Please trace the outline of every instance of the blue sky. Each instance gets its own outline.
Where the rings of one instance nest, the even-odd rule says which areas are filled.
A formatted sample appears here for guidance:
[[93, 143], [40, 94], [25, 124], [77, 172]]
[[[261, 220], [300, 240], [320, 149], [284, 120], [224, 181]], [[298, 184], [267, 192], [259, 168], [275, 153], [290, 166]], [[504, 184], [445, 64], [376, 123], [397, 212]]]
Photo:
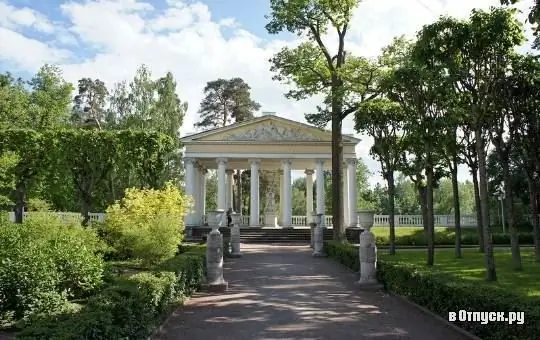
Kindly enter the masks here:
[[[252, 97], [261, 104], [261, 111], [275, 111], [279, 116], [304, 122], [304, 114], [312, 111], [321, 102], [318, 97], [299, 102], [286, 99], [283, 94], [291, 87], [273, 80], [268, 60], [283, 47], [293, 47], [299, 43], [298, 37], [288, 34], [268, 35], [264, 27], [267, 22], [264, 16], [269, 12], [269, 0], [4, 0], [0, 0], [0, 71], [10, 71], [27, 79], [45, 63], [55, 64], [62, 68], [65, 79], [73, 83], [83, 77], [100, 78], [111, 88], [117, 82], [131, 80], [138, 66], [146, 63], [155, 78], [171, 71], [176, 78], [178, 95], [189, 106], [182, 133], [192, 132], [205, 83], [218, 78], [242, 77], [251, 87]], [[498, 4], [498, 0], [364, 0], [353, 14], [346, 41], [346, 50], [355, 55], [374, 58], [395, 37], [401, 35], [413, 36], [423, 25], [435, 21], [441, 14], [463, 18], [467, 17], [473, 7], [486, 9]], [[374, 173], [372, 184], [381, 181], [378, 164], [368, 155], [373, 141], [368, 137], [356, 134], [362, 141], [357, 148], [357, 153]], [[330, 32], [324, 39], [331, 51], [335, 48], [336, 33]], [[354, 133], [352, 118], [344, 122], [344, 133]], [[526, 10], [534, 0], [522, 0], [520, 6]], [[469, 177], [465, 168], [461, 177]]]

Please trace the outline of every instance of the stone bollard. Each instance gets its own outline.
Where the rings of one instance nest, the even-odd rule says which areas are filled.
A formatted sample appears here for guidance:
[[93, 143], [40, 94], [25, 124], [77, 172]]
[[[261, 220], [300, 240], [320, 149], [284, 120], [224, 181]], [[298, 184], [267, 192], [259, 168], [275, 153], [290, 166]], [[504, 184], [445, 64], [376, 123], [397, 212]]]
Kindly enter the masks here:
[[238, 213], [234, 213], [231, 215], [232, 219], [233, 226], [231, 229], [231, 253], [229, 256], [233, 258], [237, 258], [242, 256], [240, 250], [240, 228], [239, 224], [240, 224], [241, 215]]
[[314, 249], [314, 236], [315, 230], [317, 226], [318, 225], [314, 222], [312, 222], [309, 224], [310, 228], [310, 248]]
[[223, 235], [218, 231], [223, 222], [223, 218], [224, 210], [217, 210], [216, 213], [218, 224], [212, 226], [212, 231], [208, 234], [207, 241], [206, 261], [207, 269], [207, 281], [205, 285], [206, 289], [213, 292], [225, 292], [228, 287], [228, 283], [224, 280], [223, 273]]
[[373, 224], [373, 219], [374, 213], [362, 211], [357, 213], [363, 215], [359, 218], [361, 226], [364, 230], [359, 237], [359, 242], [360, 278], [358, 282], [357, 282], [360, 286], [371, 289], [381, 289], [382, 285], [378, 283], [376, 276], [377, 254], [376, 240], [374, 235], [371, 231]]
[[314, 228], [313, 247], [314, 250], [312, 256], [317, 257], [321, 257], [325, 256], [324, 251], [324, 233], [322, 225], [322, 222], [324, 214], [317, 214], [316, 216], [316, 220], [317, 226]]

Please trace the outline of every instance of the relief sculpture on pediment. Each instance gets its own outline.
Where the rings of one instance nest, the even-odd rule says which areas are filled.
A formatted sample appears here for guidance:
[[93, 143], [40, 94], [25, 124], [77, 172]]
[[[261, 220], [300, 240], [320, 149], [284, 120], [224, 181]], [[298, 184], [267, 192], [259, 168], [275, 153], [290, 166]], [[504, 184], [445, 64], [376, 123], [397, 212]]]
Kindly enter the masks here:
[[277, 125], [272, 122], [268, 122], [244, 131], [229, 134], [224, 137], [223, 140], [232, 141], [321, 141], [321, 138], [299, 128], [286, 127]]

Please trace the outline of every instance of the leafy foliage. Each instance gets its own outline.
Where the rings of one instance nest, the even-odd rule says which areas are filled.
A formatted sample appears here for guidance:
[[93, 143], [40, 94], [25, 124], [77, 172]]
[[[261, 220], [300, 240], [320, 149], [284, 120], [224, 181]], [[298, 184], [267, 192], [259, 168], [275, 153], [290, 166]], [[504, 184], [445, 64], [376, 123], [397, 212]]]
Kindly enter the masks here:
[[55, 313], [64, 310], [68, 298], [82, 298], [98, 288], [102, 282], [103, 264], [101, 252], [103, 246], [94, 232], [76, 225], [67, 225], [54, 216], [46, 214], [26, 219], [23, 224], [15, 224], [5, 221], [0, 221], [0, 297], [0, 315], [3, 323], [8, 324], [22, 319], [27, 320], [39, 314]]
[[179, 189], [168, 183], [163, 190], [147, 189], [127, 189], [125, 197], [107, 209], [106, 231], [108, 240], [121, 257], [130, 257], [142, 259], [151, 263], [161, 262], [174, 256], [183, 237], [183, 218], [191, 203], [182, 193]]

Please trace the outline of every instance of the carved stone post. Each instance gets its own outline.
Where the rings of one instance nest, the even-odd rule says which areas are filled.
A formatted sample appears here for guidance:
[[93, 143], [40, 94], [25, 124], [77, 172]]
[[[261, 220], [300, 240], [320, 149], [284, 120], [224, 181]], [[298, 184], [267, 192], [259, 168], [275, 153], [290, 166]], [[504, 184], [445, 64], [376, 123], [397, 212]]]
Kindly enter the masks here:
[[223, 223], [223, 216], [225, 212], [222, 208], [215, 211], [217, 223], [212, 226], [212, 231], [208, 234], [207, 243], [206, 259], [207, 271], [207, 281], [206, 286], [207, 290], [217, 292], [223, 292], [227, 290], [229, 284], [224, 280], [223, 273], [223, 236], [219, 231], [219, 227], [221, 227]]
[[241, 223], [241, 214], [237, 213], [233, 213], [231, 217], [232, 217], [232, 220], [233, 226], [231, 229], [231, 254], [228, 256], [235, 258], [241, 257], [240, 246], [240, 228], [239, 224]]
[[370, 211], [358, 211], [358, 218], [363, 231], [360, 235], [359, 238], [360, 243], [359, 248], [360, 272], [360, 278], [357, 283], [362, 286], [377, 289], [382, 288], [382, 285], [379, 284], [376, 277], [377, 251], [376, 243], [374, 234], [369, 230], [372, 228], [374, 220], [374, 212]]
[[314, 237], [313, 248], [314, 250], [312, 255], [315, 257], [321, 257], [325, 256], [324, 251], [324, 230], [322, 225], [323, 217], [324, 219], [324, 214], [316, 214], [316, 216], [315, 220], [317, 225], [314, 230]]

